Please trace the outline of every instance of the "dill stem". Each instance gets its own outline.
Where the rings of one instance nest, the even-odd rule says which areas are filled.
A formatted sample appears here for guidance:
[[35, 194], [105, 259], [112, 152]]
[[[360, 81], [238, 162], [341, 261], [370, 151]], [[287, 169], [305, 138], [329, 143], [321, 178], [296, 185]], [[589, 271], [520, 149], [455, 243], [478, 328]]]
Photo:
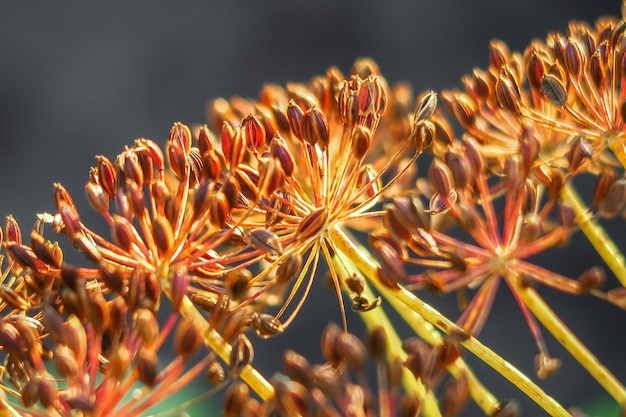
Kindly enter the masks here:
[[[386, 334], [388, 346], [387, 353], [387, 357], [390, 362], [397, 357], [403, 362], [408, 356], [402, 349], [402, 342], [395, 329], [381, 305], [369, 311], [360, 313], [361, 318], [369, 331], [373, 331], [376, 327], [380, 327], [384, 328]], [[436, 398], [433, 392], [426, 389], [421, 380], [416, 379], [412, 373], [405, 367], [403, 367], [402, 380], [404, 387], [409, 394], [414, 396], [419, 400], [422, 405], [422, 412], [425, 417], [441, 417]], [[348, 270], [353, 264], [350, 258], [346, 258], [342, 252], [336, 252], [342, 259], [339, 263], [334, 257], [334, 268], [342, 275], [341, 270], [347, 276], [351, 275], [354, 271]], [[363, 295], [369, 300], [373, 300], [375, 296], [366, 281], [364, 287]], [[341, 276], [343, 284], [345, 276]]]
[[626, 405], [626, 389], [616, 378], [578, 338], [573, 333], [561, 320], [558, 316], [535, 290], [531, 288], [524, 287], [520, 281], [519, 277], [515, 277], [516, 290], [523, 302], [544, 326], [570, 353], [611, 396], [621, 405]]
[[[331, 230], [333, 243], [344, 255], [352, 261], [355, 265], [380, 293], [387, 299], [395, 299], [401, 304], [407, 307], [444, 332], [448, 334], [454, 331], [463, 332], [460, 328], [445, 316], [401, 286], [397, 289], [390, 289], [378, 279], [376, 262], [364, 250], [359, 250], [340, 228], [336, 227]], [[461, 342], [464, 347], [516, 386], [550, 415], [560, 417], [572, 416], [567, 410], [545, 392], [524, 374], [493, 351], [481, 343], [475, 337], [471, 337]]]
[[621, 252], [612, 240], [606, 233], [602, 226], [596, 222], [584, 203], [570, 183], [566, 183], [561, 191], [561, 198], [571, 206], [576, 216], [576, 222], [599, 255], [615, 275], [622, 285], [626, 287], [626, 262]]

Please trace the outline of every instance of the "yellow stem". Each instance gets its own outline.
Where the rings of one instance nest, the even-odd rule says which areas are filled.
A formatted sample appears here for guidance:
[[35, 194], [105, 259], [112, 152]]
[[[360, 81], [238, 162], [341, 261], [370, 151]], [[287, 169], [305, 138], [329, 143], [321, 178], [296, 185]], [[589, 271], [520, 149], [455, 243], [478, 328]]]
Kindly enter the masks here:
[[[370, 332], [379, 326], [385, 329], [388, 345], [387, 357], [391, 361], [397, 357], [402, 361], [406, 360], [407, 355], [402, 348], [402, 342], [393, 325], [387, 316], [382, 307], [377, 307], [372, 310], [359, 314]], [[404, 387], [409, 394], [414, 396], [419, 400], [422, 405], [422, 412], [425, 417], [442, 417], [437, 402], [437, 400], [432, 391], [427, 390], [421, 381], [416, 379], [412, 373], [404, 366], [402, 378]], [[333, 262], [337, 271], [344, 271], [346, 276], [350, 276], [354, 271], [348, 270], [352, 264], [350, 259], [345, 257], [342, 252], [338, 252], [342, 262]], [[368, 300], [373, 300], [375, 296], [366, 282], [363, 294]]]
[[615, 275], [624, 287], [626, 285], [626, 263], [622, 254], [610, 237], [606, 233], [601, 225], [596, 222], [586, 206], [570, 183], [566, 183], [561, 192], [561, 198], [571, 206], [575, 213], [577, 223], [597, 252]]
[[[453, 364], [449, 365], [447, 369], [455, 378], [459, 378], [464, 375], [468, 379], [470, 394], [475, 403], [484, 411], [486, 415], [492, 415], [497, 409], [500, 404], [499, 400], [485, 388], [462, 358], [458, 358]], [[440, 332], [431, 324], [418, 314], [412, 310], [408, 309], [395, 298], [386, 293], [382, 293], [387, 303], [388, 301], [396, 311], [413, 330], [418, 336], [432, 346], [439, 346], [444, 342]], [[364, 295], [369, 299], [373, 299], [374, 295], [369, 287], [368, 283], [365, 283]], [[363, 313], [363, 318], [369, 329], [369, 324], [367, 323], [368, 315]], [[391, 323], [389, 323], [395, 334], [397, 334]], [[358, 242], [353, 242], [354, 245], [358, 247]], [[345, 255], [341, 252], [337, 252], [341, 254], [345, 259]], [[383, 311], [383, 317], [388, 321]], [[350, 265], [349, 261], [344, 264]]]
[[[458, 358], [453, 364], [449, 365], [447, 369], [455, 378], [459, 378], [464, 375], [467, 379], [471, 396], [478, 406], [484, 411], [486, 415], [493, 415], [497, 410], [500, 404], [499, 400], [495, 397], [485, 388], [462, 358]], [[440, 345], [443, 341], [440, 333], [428, 322], [421, 316], [415, 312], [406, 308], [397, 298], [392, 297], [388, 294], [384, 294], [384, 297], [403, 318], [408, 325], [425, 341], [434, 346]]]
[[[224, 340], [216, 330], [210, 326], [205, 318], [192, 303], [189, 298], [185, 295], [180, 304], [178, 311], [183, 317], [193, 323], [196, 327], [204, 336], [205, 345], [217, 353], [224, 362], [230, 364], [230, 355], [232, 350], [232, 346]], [[256, 392], [263, 401], [267, 401], [273, 397], [274, 393], [273, 386], [263, 377], [264, 376], [249, 363], [240, 372], [239, 376], [252, 390]], [[169, 279], [164, 279], [162, 282], [163, 290], [167, 296], [171, 299], [171, 291]]]
[[[377, 278], [377, 266], [367, 253], [358, 249], [346, 235], [338, 228], [333, 228], [331, 232], [333, 242], [340, 251], [353, 262], [356, 266], [386, 298], [396, 300], [421, 316], [426, 320], [447, 334], [463, 332], [458, 326], [442, 314], [407, 290], [401, 287], [397, 289], [390, 289]], [[464, 347], [493, 369], [511, 382], [542, 408], [551, 416], [570, 416], [570, 413], [519, 370], [473, 337], [461, 342]]]
[[529, 308], [534, 315], [548, 330], [592, 376], [620, 405], [626, 405], [626, 389], [606, 367], [600, 363], [600, 362], [560, 319], [535, 290], [531, 288], [524, 287], [518, 277], [515, 281], [517, 291], [524, 304]]

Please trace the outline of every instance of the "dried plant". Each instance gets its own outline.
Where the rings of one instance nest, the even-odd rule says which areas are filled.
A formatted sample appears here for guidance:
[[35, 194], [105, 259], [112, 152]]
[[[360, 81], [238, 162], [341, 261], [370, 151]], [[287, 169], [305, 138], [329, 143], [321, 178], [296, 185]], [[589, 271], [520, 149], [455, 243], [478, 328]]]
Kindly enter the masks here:
[[[472, 400], [490, 417], [518, 416], [517, 402], [497, 399], [463, 360], [466, 350], [497, 372], [552, 416], [582, 415], [542, 390], [535, 378], [559, 378], [560, 360], [549, 353], [541, 327], [559, 341], [626, 413], [626, 388], [552, 310], [536, 289], [545, 285], [576, 298], [582, 309], [591, 297], [615, 305], [616, 323], [626, 305], [626, 262], [622, 251], [602, 228], [604, 219], [626, 216], [626, 21], [607, 17], [593, 25], [578, 22], [517, 54], [496, 40], [489, 47], [490, 66], [462, 78], [464, 90], [422, 93], [415, 98], [408, 84], [388, 85], [371, 59], [358, 59], [347, 77], [335, 68], [305, 84], [265, 85], [258, 100], [220, 98], [209, 105], [208, 125], [192, 127], [175, 122], [163, 148], [152, 140], [139, 138], [113, 160], [99, 155], [85, 187], [88, 201], [111, 231], [107, 235], [84, 223], [69, 191], [55, 183], [56, 212], [39, 214], [27, 244], [15, 219], [8, 217], [1, 235], [0, 336], [3, 361], [0, 370], [0, 414], [8, 416], [139, 416], [202, 376], [214, 385], [204, 396], [223, 391], [223, 416], [454, 416]], [[324, 363], [316, 365], [287, 347], [282, 369], [269, 379], [254, 368], [254, 348], [263, 348], [263, 339], [291, 331], [311, 289], [327, 271], [334, 290], [341, 326], [330, 324], [320, 337]], [[526, 375], [506, 360], [508, 352], [495, 352], [479, 341], [501, 283], [511, 291], [536, 343], [535, 375]], [[587, 237], [605, 263], [569, 278], [536, 261], [534, 256]], [[448, 318], [421, 298], [426, 291], [458, 294], [461, 316]], [[386, 312], [392, 307], [413, 333], [400, 335]], [[363, 340], [349, 331], [354, 316], [361, 317], [369, 331]], [[63, 250], [84, 253], [86, 265], [74, 266], [64, 260]], [[594, 178], [589, 190], [573, 181], [581, 175]], [[417, 176], [417, 158], [427, 165], [426, 176]], [[175, 357], [166, 360], [164, 345], [173, 344]], [[56, 241], [61, 233], [70, 241], [65, 250]], [[170, 414], [182, 413], [188, 404], [181, 403]], [[451, 119], [463, 129], [455, 136]]]

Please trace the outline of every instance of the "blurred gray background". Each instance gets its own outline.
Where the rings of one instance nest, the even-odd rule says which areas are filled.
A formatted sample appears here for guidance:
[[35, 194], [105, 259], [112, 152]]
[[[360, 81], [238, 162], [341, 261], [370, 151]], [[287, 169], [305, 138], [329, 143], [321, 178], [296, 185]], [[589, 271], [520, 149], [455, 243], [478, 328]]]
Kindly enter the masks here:
[[[136, 137], [149, 137], [163, 145], [172, 122], [204, 123], [206, 105], [212, 97], [255, 96], [264, 82], [306, 81], [334, 64], [347, 73], [355, 57], [373, 56], [389, 82], [408, 80], [416, 91], [460, 87], [460, 78], [474, 67], [487, 67], [488, 40], [502, 38], [513, 50], [521, 50], [534, 38], [544, 38], [549, 31], [564, 31], [570, 19], [593, 21], [602, 15], [620, 13], [619, 0], [560, 1], [556, 0], [456, 1], [364, 1], [188, 1], [174, 2], [152, 1], [86, 3], [77, 1], [57, 2], [3, 2], [0, 6], [0, 217], [13, 213], [27, 231], [37, 212], [53, 210], [52, 183], [61, 182], [73, 193], [83, 214], [89, 210], [81, 195], [96, 153], [112, 158]], [[626, 381], [626, 362], [623, 355], [624, 313], [595, 300], [580, 300], [543, 290], [563, 318], [620, 378]], [[304, 313], [287, 333], [269, 342], [258, 343], [256, 365], [270, 374], [283, 348], [306, 350], [313, 360], [319, 360], [319, 332], [330, 320], [341, 323], [335, 295], [325, 289], [317, 289], [307, 302]], [[482, 339], [525, 371], [532, 373], [535, 349], [521, 315], [508, 291], [504, 289], [484, 332]], [[567, 362], [565, 368], [542, 386], [566, 405], [592, 402], [601, 390], [578, 365]], [[543, 415], [507, 382], [477, 363], [477, 373], [488, 381], [498, 398], [518, 397], [524, 404], [525, 415]], [[576, 274], [600, 261], [586, 254], [591, 250], [585, 246], [557, 251], [555, 257], [569, 268], [561, 272]], [[428, 297], [436, 305], [453, 316], [458, 314], [454, 298]], [[569, 356], [548, 336], [552, 353], [565, 359]], [[358, 317], [352, 314], [348, 318], [354, 332], [361, 333]], [[620, 341], [606, 335], [622, 335]]]

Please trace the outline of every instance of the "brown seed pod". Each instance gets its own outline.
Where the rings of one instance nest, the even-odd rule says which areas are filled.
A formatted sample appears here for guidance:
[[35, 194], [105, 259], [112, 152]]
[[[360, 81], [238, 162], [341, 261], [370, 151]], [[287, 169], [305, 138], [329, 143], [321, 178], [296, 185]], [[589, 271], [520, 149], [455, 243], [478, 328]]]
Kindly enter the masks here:
[[251, 325], [253, 329], [254, 329], [258, 336], [265, 339], [284, 332], [284, 328], [282, 324], [275, 316], [268, 314], [254, 312], [252, 316]]

